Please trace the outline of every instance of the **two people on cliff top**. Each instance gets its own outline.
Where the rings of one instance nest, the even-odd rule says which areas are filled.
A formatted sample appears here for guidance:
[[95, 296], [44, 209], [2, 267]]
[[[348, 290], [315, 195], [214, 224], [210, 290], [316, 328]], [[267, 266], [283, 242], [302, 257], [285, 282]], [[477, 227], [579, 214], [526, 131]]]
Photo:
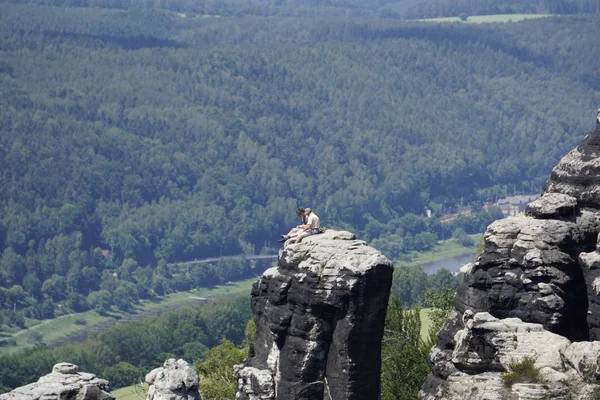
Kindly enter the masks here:
[[300, 242], [305, 237], [315, 234], [320, 233], [320, 218], [313, 212], [311, 208], [299, 208], [296, 210], [296, 214], [301, 220], [301, 224], [290, 230], [286, 235], [282, 235], [280, 242], [284, 242], [289, 241], [289, 243], [293, 243]]

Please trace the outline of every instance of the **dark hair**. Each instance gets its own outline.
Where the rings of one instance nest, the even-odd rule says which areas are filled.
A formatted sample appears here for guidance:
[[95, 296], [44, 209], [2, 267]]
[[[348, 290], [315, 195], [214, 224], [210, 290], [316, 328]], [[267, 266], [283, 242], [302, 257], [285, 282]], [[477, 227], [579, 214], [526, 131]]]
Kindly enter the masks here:
[[296, 214], [298, 217], [302, 217], [305, 213], [305, 209], [301, 207], [296, 210]]

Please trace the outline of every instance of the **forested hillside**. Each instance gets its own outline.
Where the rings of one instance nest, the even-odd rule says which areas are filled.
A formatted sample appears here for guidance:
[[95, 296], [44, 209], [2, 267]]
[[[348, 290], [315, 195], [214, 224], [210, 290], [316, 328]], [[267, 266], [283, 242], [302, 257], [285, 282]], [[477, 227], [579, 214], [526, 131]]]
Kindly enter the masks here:
[[142, 0], [7, 0], [13, 3], [75, 7], [85, 7], [118, 9], [141, 8], [146, 9], [150, 8], [167, 10], [182, 13], [192, 13], [207, 16], [299, 16], [303, 17], [326, 16], [334, 17], [342, 15], [356, 17], [374, 16], [384, 18], [400, 18], [405, 10], [417, 4], [423, 3], [423, 0], [307, 0], [279, 0], [273, 1], [251, 0], [164, 0], [159, 2]]
[[[592, 128], [600, 90], [599, 19], [595, 16], [564, 17], [502, 25], [468, 26], [409, 23], [391, 19], [335, 18], [208, 17], [156, 9], [107, 9], [2, 3], [0, 7], [0, 299], [4, 323], [21, 324], [23, 316], [51, 317], [54, 303], [75, 311], [123, 301], [124, 308], [134, 299], [159, 294], [176, 273], [168, 265], [173, 262], [228, 254], [274, 252], [278, 235], [297, 223], [293, 213], [297, 206], [311, 206], [321, 217], [324, 226], [350, 229], [366, 240], [378, 239], [395, 256], [404, 252], [430, 248], [436, 240], [449, 237], [459, 227], [468, 233], [480, 232], [495, 216], [480, 212], [444, 225], [436, 218], [462, 204], [478, 211], [482, 203], [515, 191], [538, 192], [551, 167]], [[214, 284], [245, 275], [243, 266], [190, 272], [200, 284]], [[432, 210], [435, 218], [425, 218], [426, 209]]]

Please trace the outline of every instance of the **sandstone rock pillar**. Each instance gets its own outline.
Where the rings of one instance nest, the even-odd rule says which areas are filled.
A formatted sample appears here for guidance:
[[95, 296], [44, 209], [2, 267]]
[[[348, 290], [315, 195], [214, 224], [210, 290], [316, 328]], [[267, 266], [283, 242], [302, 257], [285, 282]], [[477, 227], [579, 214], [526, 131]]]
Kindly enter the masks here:
[[307, 237], [300, 243], [286, 245], [280, 252], [278, 266], [267, 270], [254, 285], [252, 291], [252, 308], [257, 328], [257, 333], [248, 358], [243, 364], [236, 366], [236, 376], [239, 384], [236, 400], [307, 400], [338, 399], [353, 400], [378, 399], [380, 394], [381, 344], [392, 275], [392, 263], [379, 252], [354, 237], [350, 232], [329, 230], [323, 234]]

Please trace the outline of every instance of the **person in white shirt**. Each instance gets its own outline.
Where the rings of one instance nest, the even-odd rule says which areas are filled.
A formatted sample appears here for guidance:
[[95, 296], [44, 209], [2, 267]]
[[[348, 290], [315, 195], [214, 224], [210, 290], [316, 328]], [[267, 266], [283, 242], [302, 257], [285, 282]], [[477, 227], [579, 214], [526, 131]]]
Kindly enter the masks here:
[[320, 218], [313, 212], [312, 212], [311, 208], [305, 208], [306, 224], [298, 226], [304, 231], [295, 238], [290, 239], [290, 242], [300, 242], [303, 238], [320, 232]]

